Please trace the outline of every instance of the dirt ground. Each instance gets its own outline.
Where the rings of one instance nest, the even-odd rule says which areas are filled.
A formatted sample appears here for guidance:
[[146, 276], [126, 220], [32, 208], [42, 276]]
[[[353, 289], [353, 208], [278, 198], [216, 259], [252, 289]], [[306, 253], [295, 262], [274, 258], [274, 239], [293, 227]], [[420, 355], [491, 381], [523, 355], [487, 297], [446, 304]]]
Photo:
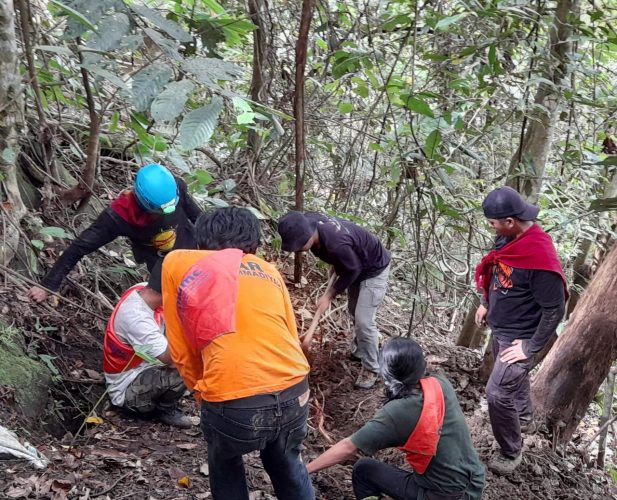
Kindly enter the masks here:
[[[136, 420], [113, 409], [104, 401], [96, 413], [103, 421], [98, 424], [88, 424], [78, 437], [74, 437], [85, 415], [94, 405], [103, 392], [101, 350], [103, 321], [63, 302], [57, 309], [41, 309], [23, 300], [23, 290], [7, 286], [0, 295], [0, 308], [28, 333], [29, 353], [49, 353], [59, 371], [46, 417], [40, 422], [27, 422], [14, 410], [9, 397], [0, 390], [0, 422], [26, 439], [50, 460], [49, 468], [39, 472], [22, 461], [0, 461], [0, 498], [49, 499], [202, 499], [210, 497], [208, 484], [207, 449], [198, 426], [190, 430], [176, 430], [152, 420]], [[349, 326], [342, 301], [323, 322], [313, 345], [311, 383], [312, 391], [310, 429], [306, 442], [305, 459], [314, 457], [334, 442], [352, 433], [371, 417], [384, 402], [381, 383], [369, 391], [356, 389], [352, 386], [360, 366], [348, 359]], [[617, 499], [617, 489], [612, 479], [601, 471], [588, 468], [573, 447], [553, 453], [550, 441], [541, 433], [526, 438], [524, 462], [512, 477], [502, 478], [487, 473], [487, 487], [484, 497], [488, 500], [521, 499]], [[456, 389], [480, 456], [486, 463], [493, 450], [493, 441], [488, 422], [482, 387], [475, 378], [481, 355], [475, 351], [454, 347], [451, 335], [435, 332], [415, 335], [423, 346], [432, 369], [444, 371]], [[333, 467], [312, 477], [319, 499], [351, 500], [351, 462]], [[246, 470], [253, 498], [273, 498], [269, 480], [256, 456], [247, 456]], [[394, 300], [389, 299], [378, 315], [384, 336], [406, 331], [406, 316]], [[310, 322], [310, 301], [319, 293], [315, 285], [291, 292], [301, 328]], [[66, 295], [90, 310], [103, 312], [93, 298], [74, 290]], [[378, 458], [404, 467], [403, 455], [395, 449], [379, 453]], [[192, 399], [185, 398], [182, 403], [184, 411], [198, 419], [198, 411]], [[52, 326], [53, 330], [41, 330], [40, 325]]]

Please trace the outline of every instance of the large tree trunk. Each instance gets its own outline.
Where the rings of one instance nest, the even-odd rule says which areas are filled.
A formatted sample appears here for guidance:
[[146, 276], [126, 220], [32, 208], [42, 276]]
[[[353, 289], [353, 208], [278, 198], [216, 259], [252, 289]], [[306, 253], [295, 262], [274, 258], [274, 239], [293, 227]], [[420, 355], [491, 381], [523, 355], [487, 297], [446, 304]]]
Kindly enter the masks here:
[[568, 442], [608, 373], [612, 363], [617, 357], [617, 311], [614, 306], [617, 302], [617, 274], [613, 271], [617, 265], [617, 246], [613, 246], [602, 265], [594, 277], [571, 317], [568, 325], [548, 355], [533, 381], [532, 392], [537, 414], [545, 419], [551, 427], [560, 429], [557, 438], [559, 442]]
[[[304, 208], [305, 154], [304, 95], [305, 71], [307, 56], [308, 37], [315, 0], [303, 0], [300, 26], [298, 38], [296, 45], [294, 107], [295, 129], [295, 209], [301, 212]], [[296, 283], [300, 283], [302, 272], [302, 252], [296, 252], [295, 257], [294, 279]]]
[[0, 221], [0, 263], [6, 265], [13, 259], [19, 240], [19, 224], [26, 211], [18, 188], [16, 172], [16, 162], [19, 152], [19, 145], [18, 138], [24, 121], [23, 101], [21, 81], [18, 64], [18, 58], [15, 31], [15, 14], [13, 0], [3, 0], [0, 4], [0, 198], [2, 223]]
[[572, 45], [571, 40], [572, 26], [567, 18], [571, 15], [577, 13], [579, 8], [579, 0], [560, 0], [557, 5], [554, 17], [554, 23], [550, 30], [549, 49], [549, 57], [541, 76], [553, 83], [540, 83], [535, 97], [529, 124], [518, 150], [512, 158], [506, 184], [516, 189], [531, 203], [537, 202], [543, 178], [546, 162], [551, 149], [562, 95], [562, 86], [569, 75], [568, 63]]
[[[569, 55], [572, 49], [571, 39], [572, 27], [568, 21], [568, 16], [579, 11], [579, 0], [559, 0], [554, 17], [554, 23], [550, 31], [549, 47], [550, 59], [559, 63], [547, 63], [541, 75], [555, 85], [540, 84], [534, 100], [534, 114], [518, 150], [512, 157], [506, 184], [516, 189], [529, 203], [536, 203], [539, 195], [546, 163], [551, 148], [561, 95], [561, 86], [569, 74], [568, 67]], [[487, 354], [479, 371], [484, 374], [490, 373], [494, 364], [492, 353]], [[548, 350], [537, 355], [536, 362], [540, 361]]]

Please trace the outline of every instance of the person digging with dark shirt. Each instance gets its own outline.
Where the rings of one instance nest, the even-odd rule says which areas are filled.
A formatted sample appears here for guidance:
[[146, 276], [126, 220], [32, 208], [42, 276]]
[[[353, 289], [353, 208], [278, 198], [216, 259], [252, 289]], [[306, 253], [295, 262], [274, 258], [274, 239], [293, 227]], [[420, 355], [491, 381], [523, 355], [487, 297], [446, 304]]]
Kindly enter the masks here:
[[487, 322], [492, 332], [492, 347], [495, 363], [486, 388], [486, 394], [492, 430], [501, 449], [489, 461], [489, 469], [500, 475], [511, 474], [522, 461], [522, 432], [533, 432], [535, 426], [530, 395], [529, 371], [534, 367], [534, 355], [541, 351], [555, 332], [564, 314], [568, 294], [566, 280], [551, 237], [534, 222], [539, 212], [538, 206], [527, 204], [513, 188], [503, 187], [490, 192], [483, 202], [483, 212], [497, 235], [495, 249], [485, 256], [476, 269], [476, 284], [485, 297], [476, 314], [476, 323], [480, 326]]
[[69, 245], [52, 268], [43, 279], [40, 286], [33, 286], [27, 294], [34, 301], [41, 302], [47, 299], [50, 291], [57, 292], [63, 280], [81, 259], [120, 236], [129, 237], [135, 259], [139, 262], [145, 262], [149, 272], [160, 275], [162, 257], [173, 249], [194, 249], [193, 223], [203, 212], [188, 193], [186, 183], [181, 179], [176, 177], [166, 168], [158, 164], [150, 164], [143, 167], [138, 171], [133, 188], [125, 191], [85, 230]]
[[384, 247], [377, 237], [368, 231], [346, 220], [317, 213], [292, 211], [281, 218], [278, 224], [278, 231], [282, 239], [282, 250], [291, 252], [310, 251], [321, 260], [333, 266], [337, 279], [318, 300], [316, 314], [320, 314], [327, 310], [334, 297], [348, 290], [348, 310], [354, 321], [354, 332], [351, 349], [351, 357], [362, 362], [362, 369], [355, 383], [356, 387], [370, 389], [376, 381], [379, 369], [378, 358], [378, 348], [379, 334], [375, 320], [377, 309], [384, 299], [387, 289], [391, 256], [389, 251]]

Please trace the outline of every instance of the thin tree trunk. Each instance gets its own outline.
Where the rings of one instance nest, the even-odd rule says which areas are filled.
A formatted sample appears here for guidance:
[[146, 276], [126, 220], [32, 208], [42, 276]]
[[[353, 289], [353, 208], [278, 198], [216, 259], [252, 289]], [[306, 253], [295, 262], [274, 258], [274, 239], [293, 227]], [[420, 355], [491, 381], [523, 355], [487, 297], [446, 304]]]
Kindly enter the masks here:
[[[250, 88], [251, 99], [253, 102], [262, 103], [264, 98], [264, 91], [267, 85], [264, 65], [267, 58], [268, 50], [268, 43], [266, 25], [261, 13], [267, 8], [266, 0], [248, 0], [248, 11], [250, 19], [257, 28], [253, 32], [253, 53], [252, 78]], [[248, 148], [251, 153], [253, 164], [258, 162], [262, 144], [262, 139], [256, 131], [252, 129], [248, 133], [247, 143]]]
[[14, 256], [20, 237], [19, 224], [26, 212], [18, 187], [16, 172], [16, 162], [19, 155], [19, 136], [24, 123], [23, 98], [15, 32], [15, 13], [13, 0], [5, 0], [0, 3], [0, 203], [2, 207], [2, 220], [0, 220], [0, 264], [7, 266]]
[[602, 383], [607, 376], [613, 362], [617, 357], [617, 311], [615, 307], [617, 300], [617, 274], [613, 271], [617, 265], [617, 246], [614, 246], [609, 253], [581, 299], [565, 330], [560, 336], [535, 377], [532, 386], [532, 394], [538, 417], [545, 418], [550, 427], [561, 427], [557, 442], [568, 442]]
[[[572, 49], [571, 37], [572, 33], [572, 26], [567, 17], [579, 11], [579, 0], [560, 0], [557, 5], [554, 17], [554, 23], [550, 30], [549, 49], [550, 56], [542, 75], [553, 84], [541, 83], [536, 94], [529, 124], [518, 150], [512, 158], [508, 174], [507, 184], [517, 190], [531, 203], [536, 203], [539, 195], [547, 159], [551, 149], [562, 93], [561, 87], [569, 76], [569, 55]], [[553, 61], [559, 61], [556, 67]]]
[[[98, 163], [100, 128], [100, 119], [97, 113], [89, 78], [88, 71], [83, 67], [81, 67], [82, 82], [84, 87], [89, 114], [90, 121], [88, 143], [86, 153], [86, 160], [81, 177], [77, 186], [62, 193], [61, 198], [64, 203], [69, 205], [81, 200], [80, 209], [86, 206], [91, 196], [96, 173], [96, 168]], [[82, 53], [80, 52], [80, 61], [82, 62]]]
[[[301, 212], [304, 208], [304, 188], [306, 151], [305, 146], [304, 101], [305, 70], [307, 58], [308, 37], [315, 0], [303, 0], [300, 26], [298, 38], [296, 45], [295, 76], [294, 108], [295, 130], [295, 209]], [[300, 282], [302, 274], [302, 254], [298, 251], [295, 255], [294, 278], [296, 283]]]
[[482, 346], [484, 342], [488, 328], [482, 328], [477, 326], [475, 320], [475, 312], [480, 304], [480, 300], [478, 297], [474, 297], [472, 305], [468, 311], [455, 345], [473, 348], [477, 348]]
[[[605, 384], [604, 396], [603, 413], [599, 423], [600, 427], [607, 423], [611, 418], [613, 400], [615, 385], [615, 379], [617, 372], [617, 367], [613, 367], [610, 371]], [[604, 469], [604, 463], [606, 447], [606, 442], [609, 430], [609, 426], [607, 425], [600, 435], [598, 447], [597, 465], [599, 469]]]

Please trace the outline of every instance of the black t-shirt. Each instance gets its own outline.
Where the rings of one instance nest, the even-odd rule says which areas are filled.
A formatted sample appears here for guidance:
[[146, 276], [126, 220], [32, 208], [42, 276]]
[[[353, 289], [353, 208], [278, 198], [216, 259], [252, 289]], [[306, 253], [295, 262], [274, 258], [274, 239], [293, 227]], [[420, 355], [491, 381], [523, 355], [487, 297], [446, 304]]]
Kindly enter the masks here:
[[178, 187], [179, 201], [173, 213], [155, 217], [145, 225], [135, 225], [130, 223], [111, 207], [106, 208], [93, 223], [77, 237], [63, 253], [42, 281], [43, 286], [53, 291], [57, 291], [63, 280], [83, 256], [87, 255], [121, 236], [127, 237], [130, 241], [135, 259], [146, 264], [151, 272], [161, 257], [173, 249], [191, 249], [196, 248], [193, 231], [193, 224], [202, 212], [188, 192], [186, 184], [182, 179], [176, 178]]
[[500, 340], [511, 341], [518, 339], [530, 339], [534, 335], [542, 317], [543, 308], [552, 308], [563, 304], [565, 300], [564, 284], [559, 274], [551, 271], [514, 268], [501, 263], [494, 266], [491, 284], [489, 289], [487, 321], [494, 335]]
[[362, 281], [377, 276], [390, 264], [390, 253], [375, 235], [363, 228], [349, 221], [335, 217], [330, 217], [317, 213], [307, 213], [306, 218], [316, 222], [319, 236], [319, 247], [313, 245], [311, 252], [325, 262], [334, 266], [338, 278], [333, 287], [336, 294], [343, 293], [353, 282]]

